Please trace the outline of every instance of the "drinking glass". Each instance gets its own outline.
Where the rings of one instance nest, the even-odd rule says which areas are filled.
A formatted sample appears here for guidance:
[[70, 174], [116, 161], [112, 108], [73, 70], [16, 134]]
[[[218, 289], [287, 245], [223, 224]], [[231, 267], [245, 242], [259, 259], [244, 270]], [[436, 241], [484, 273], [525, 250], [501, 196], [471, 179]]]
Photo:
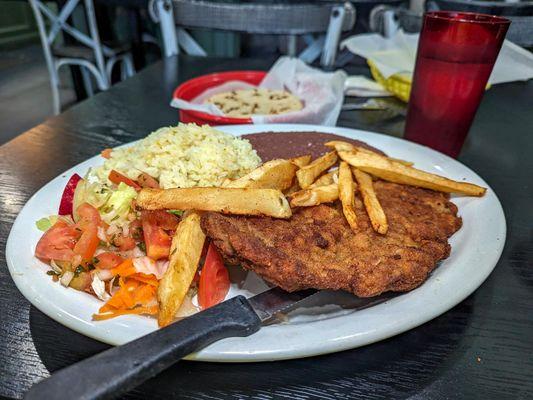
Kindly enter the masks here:
[[420, 36], [412, 86], [409, 103], [404, 137], [409, 140], [423, 144], [454, 157], [458, 156], [479, 105], [495, 62], [510, 24], [508, 19], [501, 17], [475, 13], [447, 11], [437, 11], [425, 13], [422, 30]]

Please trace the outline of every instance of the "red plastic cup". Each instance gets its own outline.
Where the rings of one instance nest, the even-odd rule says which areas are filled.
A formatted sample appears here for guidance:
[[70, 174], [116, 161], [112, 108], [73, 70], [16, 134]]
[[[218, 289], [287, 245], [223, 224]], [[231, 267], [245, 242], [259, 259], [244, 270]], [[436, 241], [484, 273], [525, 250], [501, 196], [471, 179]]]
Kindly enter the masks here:
[[474, 13], [448, 11], [426, 12], [419, 42], [417, 56], [411, 93], [408, 108], [404, 137], [409, 140], [420, 143], [454, 157], [458, 156], [479, 105], [495, 62], [510, 24], [508, 19], [496, 16]]

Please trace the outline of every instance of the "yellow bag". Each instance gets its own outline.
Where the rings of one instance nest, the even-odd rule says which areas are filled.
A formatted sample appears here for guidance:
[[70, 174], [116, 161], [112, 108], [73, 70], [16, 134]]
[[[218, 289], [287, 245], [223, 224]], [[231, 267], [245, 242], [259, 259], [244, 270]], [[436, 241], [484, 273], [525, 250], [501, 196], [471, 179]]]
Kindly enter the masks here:
[[374, 80], [383, 86], [387, 90], [403, 101], [408, 103], [411, 87], [412, 78], [410, 74], [395, 74], [386, 79], [381, 73], [373, 62], [369, 60], [366, 60], [369, 66]]
[[[383, 86], [387, 90], [393, 94], [398, 98], [403, 101], [407, 103], [409, 99], [411, 88], [412, 78], [410, 74], [403, 73], [395, 74], [386, 79], [381, 73], [375, 64], [371, 60], [366, 60], [369, 66], [374, 80]], [[485, 90], [491, 89], [491, 84], [487, 83]]]

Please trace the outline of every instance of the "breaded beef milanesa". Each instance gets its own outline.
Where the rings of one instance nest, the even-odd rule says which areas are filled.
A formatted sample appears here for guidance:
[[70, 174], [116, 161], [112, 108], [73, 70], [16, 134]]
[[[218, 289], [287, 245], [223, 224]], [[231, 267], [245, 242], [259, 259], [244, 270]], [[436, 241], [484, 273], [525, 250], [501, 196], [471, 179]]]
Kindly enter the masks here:
[[348, 225], [338, 204], [297, 209], [290, 220], [275, 219], [267, 217], [252, 217], [205, 213], [202, 218], [202, 226], [228, 263], [237, 264], [254, 271], [264, 279], [288, 291], [294, 291], [308, 288], [344, 290], [362, 297], [375, 296], [387, 291], [408, 291], [422, 284], [439, 261], [449, 256], [450, 248], [447, 239], [461, 227], [461, 218], [457, 216], [457, 207], [448, 200], [448, 195], [428, 190], [376, 180], [375, 190], [388, 219], [389, 231], [385, 236], [374, 232], [359, 195], [355, 198], [359, 229], [354, 233]]

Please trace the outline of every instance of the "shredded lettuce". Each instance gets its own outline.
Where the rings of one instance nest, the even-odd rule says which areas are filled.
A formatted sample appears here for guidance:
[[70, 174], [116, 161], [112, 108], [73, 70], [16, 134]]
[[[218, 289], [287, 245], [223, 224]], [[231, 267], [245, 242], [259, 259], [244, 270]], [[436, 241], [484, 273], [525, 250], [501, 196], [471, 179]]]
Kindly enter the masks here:
[[127, 218], [130, 212], [132, 200], [136, 197], [137, 193], [133, 188], [121, 182], [118, 186], [116, 190], [112, 191], [104, 205], [99, 208], [102, 220], [109, 224], [115, 223], [116, 224], [120, 224], [127, 221]]
[[51, 228], [57, 221], [59, 216], [55, 215], [50, 215], [52, 216], [42, 218], [37, 221], [36, 222], [36, 228], [44, 232]]
[[[108, 224], [123, 225], [128, 222], [128, 216], [131, 211], [131, 204], [137, 193], [133, 188], [123, 183], [121, 183], [115, 188], [96, 180], [90, 178], [90, 170], [82, 181], [79, 182], [74, 195], [74, 211], [82, 204], [86, 202], [97, 208], [101, 216], [102, 220]], [[73, 212], [76, 220], [76, 211]]]

